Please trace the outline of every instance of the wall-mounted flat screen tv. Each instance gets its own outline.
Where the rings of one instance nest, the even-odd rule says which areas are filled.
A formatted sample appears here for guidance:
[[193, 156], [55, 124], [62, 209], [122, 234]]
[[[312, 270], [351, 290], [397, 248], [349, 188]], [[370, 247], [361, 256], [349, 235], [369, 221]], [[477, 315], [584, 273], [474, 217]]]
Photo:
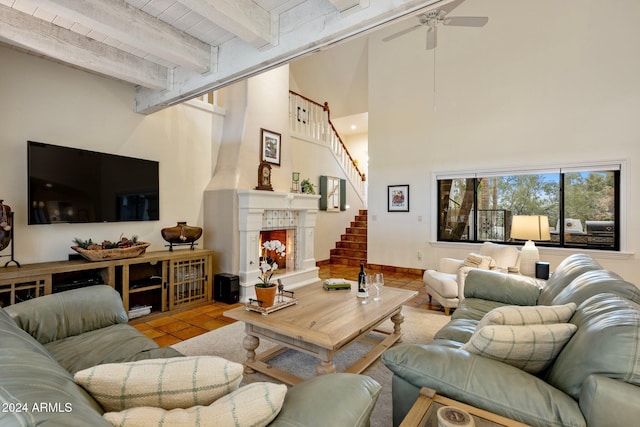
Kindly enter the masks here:
[[28, 141], [28, 193], [30, 208], [28, 224], [79, 223], [129, 221], [159, 221], [159, 162], [66, 147], [31, 141]]

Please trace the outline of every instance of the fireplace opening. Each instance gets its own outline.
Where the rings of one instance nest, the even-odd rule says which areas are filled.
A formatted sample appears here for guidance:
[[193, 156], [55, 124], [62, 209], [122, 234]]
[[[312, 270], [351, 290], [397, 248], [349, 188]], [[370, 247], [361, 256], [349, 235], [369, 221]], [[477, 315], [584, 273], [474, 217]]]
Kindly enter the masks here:
[[[260, 236], [259, 247], [261, 256], [260, 257], [260, 261], [265, 260], [265, 257], [270, 259], [271, 261], [275, 260], [278, 265], [278, 272], [295, 271], [295, 229], [276, 229], [274, 230], [264, 230], [260, 231]], [[274, 251], [265, 251], [262, 246], [264, 242], [270, 241], [272, 240], [277, 240], [286, 246], [285, 253], [282, 257]]]

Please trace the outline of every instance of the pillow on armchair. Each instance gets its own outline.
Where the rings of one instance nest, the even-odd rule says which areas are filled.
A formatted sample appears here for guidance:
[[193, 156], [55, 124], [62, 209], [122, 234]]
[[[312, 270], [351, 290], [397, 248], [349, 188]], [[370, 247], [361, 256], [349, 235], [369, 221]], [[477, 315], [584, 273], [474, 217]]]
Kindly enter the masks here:
[[480, 254], [484, 256], [489, 256], [495, 261], [496, 269], [507, 271], [505, 270], [509, 267], [518, 266], [520, 253], [517, 246], [496, 244], [491, 242], [484, 242], [481, 247]]
[[485, 269], [485, 270], [492, 269], [496, 268], [496, 262], [489, 256], [484, 256], [479, 254], [473, 253], [469, 253], [463, 262], [463, 267], [467, 267]]

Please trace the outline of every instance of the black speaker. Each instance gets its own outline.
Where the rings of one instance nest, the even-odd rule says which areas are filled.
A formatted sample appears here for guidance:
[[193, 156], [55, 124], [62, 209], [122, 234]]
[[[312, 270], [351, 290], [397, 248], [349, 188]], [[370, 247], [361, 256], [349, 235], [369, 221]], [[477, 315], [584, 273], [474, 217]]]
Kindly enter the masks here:
[[536, 262], [535, 265], [535, 277], [539, 279], [549, 280], [549, 263], [547, 262]]
[[214, 300], [229, 304], [233, 304], [239, 302], [239, 276], [225, 273], [221, 273], [214, 275]]

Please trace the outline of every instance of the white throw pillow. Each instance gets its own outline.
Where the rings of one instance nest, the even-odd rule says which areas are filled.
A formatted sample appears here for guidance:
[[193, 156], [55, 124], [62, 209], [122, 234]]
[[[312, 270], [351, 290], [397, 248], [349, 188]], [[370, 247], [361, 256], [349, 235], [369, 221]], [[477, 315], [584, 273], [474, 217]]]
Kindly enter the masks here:
[[505, 306], [496, 308], [485, 314], [478, 324], [476, 330], [489, 325], [524, 325], [543, 324], [564, 323], [568, 322], [573, 315], [576, 309], [576, 304], [572, 302], [563, 305], [547, 306]]
[[484, 242], [481, 248], [481, 255], [492, 257], [496, 263], [497, 268], [505, 269], [509, 267], [513, 267], [518, 265], [518, 262], [520, 253], [517, 246], [496, 244], [489, 242]]
[[460, 348], [466, 351], [503, 362], [533, 374], [540, 373], [552, 363], [565, 345], [570, 339], [577, 329], [576, 325], [569, 323], [559, 323], [557, 324], [516, 326], [504, 325], [490, 325], [476, 330], [468, 342]]
[[166, 409], [187, 408], [196, 405], [209, 405], [217, 399], [237, 389], [242, 379], [243, 365], [216, 356], [195, 356], [142, 360], [133, 362], [102, 364], [77, 372], [74, 377], [75, 382], [84, 388], [107, 411], [120, 411], [124, 409], [141, 406], [152, 406]]
[[491, 257], [487, 256], [480, 255], [475, 253], [469, 253], [463, 262], [463, 266], [477, 268], [486, 270], [495, 268], [495, 261]]
[[176, 427], [209, 427], [266, 426], [277, 416], [282, 407], [287, 390], [286, 385], [263, 382], [258, 382], [244, 386], [206, 406], [196, 406], [185, 409], [175, 409], [168, 411], [160, 408], [146, 407], [134, 408], [119, 412], [107, 412], [102, 417], [114, 426], [129, 427], [167, 426]]

